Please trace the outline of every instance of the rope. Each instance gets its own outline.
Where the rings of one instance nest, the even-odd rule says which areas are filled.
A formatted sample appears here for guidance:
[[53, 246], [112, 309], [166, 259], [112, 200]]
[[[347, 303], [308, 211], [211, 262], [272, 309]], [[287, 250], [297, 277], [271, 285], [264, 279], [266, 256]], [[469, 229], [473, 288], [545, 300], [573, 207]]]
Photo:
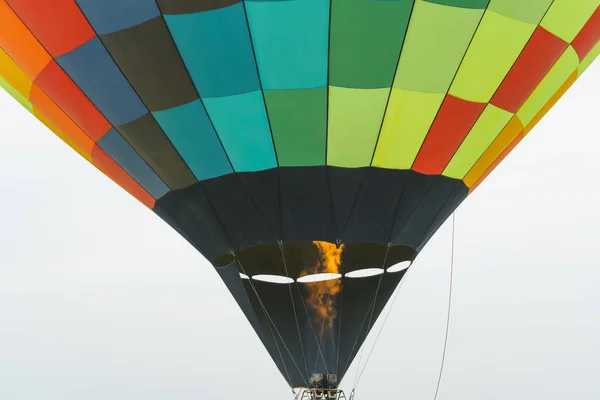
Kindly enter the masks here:
[[[375, 294], [373, 299], [372, 306], [365, 334], [365, 342], [368, 336], [372, 319], [376, 306], [376, 302], [378, 294], [381, 284], [385, 270], [380, 276]], [[360, 351], [360, 354], [358, 362], [357, 367], [353, 388], [356, 388], [359, 375], [361, 361], [364, 354], [365, 345], [366, 343], [364, 343]]]
[[338, 375], [339, 371], [339, 362], [341, 337], [342, 327], [343, 303], [344, 286], [343, 284], [341, 289], [340, 304], [339, 318], [338, 327], [338, 331], [337, 342], [336, 347], [337, 345], [336, 360], [336, 365], [335, 374]]
[[[326, 319], [324, 318], [322, 323], [320, 335], [319, 334], [317, 353], [315, 360], [315, 364], [313, 369], [313, 373], [317, 373], [318, 360], [318, 356], [320, 352], [324, 362], [324, 366], [327, 374], [329, 374], [329, 371], [323, 355], [321, 349], [321, 345], [323, 337]], [[330, 299], [330, 295], [328, 292], [326, 303], [328, 303]]]
[[455, 237], [455, 215], [453, 212], [452, 217], [452, 232], [451, 251], [450, 274], [449, 284], [448, 307], [446, 325], [444, 344], [442, 357], [440, 369], [435, 393], [434, 400], [436, 400], [439, 392], [443, 371], [444, 366], [447, 347], [449, 328], [451, 313], [452, 293], [453, 279], [454, 259]]
[[[305, 368], [307, 377], [309, 375], [308, 370], [308, 365], [306, 359], [305, 352], [303, 346], [303, 342], [300, 330], [299, 324], [298, 317], [293, 296], [292, 292], [291, 285], [288, 285], [289, 292], [295, 319], [298, 336], [299, 341]], [[283, 249], [283, 245], [280, 241], [280, 250], [283, 261], [283, 264], [285, 269], [286, 277], [289, 278], [289, 274], [288, 272], [286, 258]]]
[[383, 330], [388, 318], [390, 315], [394, 306], [399, 293], [404, 282], [404, 277], [400, 282], [397, 288], [387, 313], [383, 320], [382, 324], [376, 337], [373, 345], [368, 355], [364, 365], [360, 373], [356, 382], [355, 389], [358, 384], [364, 372], [372, 354], [373, 354], [375, 348], [379, 338]]
[[[375, 294], [373, 301], [373, 305], [369, 319], [366, 332], [365, 343], [368, 336], [371, 325], [372, 320], [376, 306], [376, 302], [383, 278], [386, 272], [387, 259], [390, 247], [389, 243], [384, 256], [382, 267], [383, 271], [380, 276]], [[363, 344], [361, 351], [361, 353], [359, 357], [359, 361], [357, 365], [357, 369], [354, 383], [353, 388], [356, 388], [359, 378], [360, 366], [364, 352], [365, 347]], [[365, 364], [366, 367], [366, 361]]]
[[[282, 337], [277, 328], [275, 324], [267, 310], [254, 285], [250, 277], [249, 283], [258, 299], [263, 311], [269, 320], [275, 330], [288, 354], [290, 358], [303, 380], [306, 386], [308, 386], [308, 383], [304, 377], [300, 369], [295, 361], [293, 356]], [[240, 267], [245, 275], [249, 276], [246, 272], [238, 258], [237, 262]], [[286, 366], [282, 356], [282, 361], [287, 374]], [[291, 380], [288, 372], [288, 381], [291, 385]], [[275, 340], [276, 346], [278, 342]], [[280, 354], [281, 357], [281, 351]]]

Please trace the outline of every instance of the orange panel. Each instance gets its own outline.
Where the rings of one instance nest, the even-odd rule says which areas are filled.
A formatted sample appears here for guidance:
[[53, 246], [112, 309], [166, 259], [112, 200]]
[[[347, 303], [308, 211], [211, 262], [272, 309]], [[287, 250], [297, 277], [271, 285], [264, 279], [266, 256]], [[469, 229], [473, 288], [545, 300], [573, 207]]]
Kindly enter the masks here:
[[34, 107], [34, 114], [38, 116], [37, 110], [42, 114], [50, 121], [74, 143], [86, 153], [91, 155], [94, 145], [94, 141], [62, 111], [35, 83], [31, 89], [30, 100]]
[[92, 156], [94, 165], [116, 183], [138, 200], [149, 208], [153, 208], [155, 201], [155, 199], [147, 192], [128, 174], [106, 153], [98, 146], [96, 145], [93, 150]]
[[517, 136], [500, 155], [477, 181], [473, 185], [469, 190], [469, 194], [473, 192], [489, 175], [504, 159], [516, 146], [520, 143], [524, 136], [521, 132]]
[[80, 46], [96, 35], [74, 0], [7, 0], [7, 2], [53, 57], [58, 57]]
[[465, 183], [468, 187], [472, 187], [474, 184], [486, 171], [518, 135], [523, 132], [523, 125], [517, 116], [514, 116], [487, 149], [463, 179]]
[[47, 64], [51, 61], [51, 57], [18, 17], [10, 8], [5, 0], [0, 0], [0, 45], [31, 79], [34, 80]]
[[79, 147], [66, 135], [62, 132], [45, 116], [38, 110], [33, 109], [37, 118], [50, 130], [70, 147], [89, 162], [92, 163], [92, 159], [91, 154], [86, 153]]
[[524, 135], [528, 134], [533, 128], [546, 114], [557, 102], [566, 92], [572, 85], [578, 77], [578, 72], [579, 71], [575, 70], [557, 91], [548, 101], [529, 123], [528, 123], [524, 129]]
[[581, 62], [596, 45], [600, 40], [600, 6], [599, 6], [580, 32], [572, 42], [571, 44], [579, 56]]

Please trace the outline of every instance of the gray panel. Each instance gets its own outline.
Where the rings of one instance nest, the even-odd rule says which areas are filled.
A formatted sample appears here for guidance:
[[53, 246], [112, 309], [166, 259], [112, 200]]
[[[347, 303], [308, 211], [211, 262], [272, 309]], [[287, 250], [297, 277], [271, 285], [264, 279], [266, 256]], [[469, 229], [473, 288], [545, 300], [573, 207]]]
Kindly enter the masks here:
[[118, 131], [127, 141], [161, 178], [171, 189], [179, 189], [187, 187], [198, 181], [195, 177], [151, 114], [147, 114], [130, 123], [117, 127]]
[[240, 0], [156, 0], [163, 14], [186, 14], [213, 10], [230, 6], [240, 2]]
[[147, 107], [152, 111], [164, 110], [188, 103], [199, 98], [198, 94], [185, 67], [173, 40], [162, 16], [161, 16], [124, 30], [100, 36], [103, 43], [115, 61]]

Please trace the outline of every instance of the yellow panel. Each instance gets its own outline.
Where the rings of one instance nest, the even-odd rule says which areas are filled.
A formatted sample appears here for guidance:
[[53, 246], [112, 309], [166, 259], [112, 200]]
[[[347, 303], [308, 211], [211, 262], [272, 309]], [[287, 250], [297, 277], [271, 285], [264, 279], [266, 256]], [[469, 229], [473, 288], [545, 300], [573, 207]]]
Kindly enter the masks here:
[[506, 147], [510, 145], [513, 140], [523, 131], [523, 125], [519, 120], [517, 116], [514, 116], [507, 125], [486, 150], [471, 169], [465, 176], [463, 180], [468, 187], [473, 186], [478, 180], [502, 153]]
[[540, 24], [543, 28], [569, 43], [573, 40], [600, 4], [599, 0], [555, 0]]
[[342, 167], [361, 167], [370, 165], [389, 94], [390, 88], [374, 89], [360, 89], [336, 87], [331, 86], [329, 92], [329, 111], [327, 157], [327, 164]]
[[483, 112], [453, 157], [444, 171], [443, 175], [461, 180], [469, 171], [488, 147], [507, 124], [514, 115], [509, 112], [490, 104], [489, 103]]
[[12, 87], [12, 88], [20, 93], [23, 97], [28, 99], [33, 82], [17, 64], [0, 48], [0, 76], [4, 78]]
[[78, 146], [66, 135], [61, 131], [48, 119], [38, 110], [34, 108], [34, 115], [48, 128], [57, 136], [80, 155], [92, 164], [92, 159], [91, 154], [88, 154]]
[[600, 56], [600, 43], [599, 41], [596, 45], [581, 62], [580, 66], [579, 67], [579, 76], [589, 67], [598, 56]]
[[438, 4], [421, 0], [416, 0], [393, 85], [393, 87], [413, 91], [433, 93], [446, 93], [453, 79], [483, 14], [483, 10]]
[[546, 103], [530, 122], [526, 125], [524, 131], [524, 135], [527, 135], [532, 129], [546, 114], [566, 92], [578, 78], [578, 71], [574, 71], [561, 86]]
[[373, 162], [374, 166], [397, 169], [410, 169], [446, 95], [444, 94], [414, 92], [401, 89], [393, 88], [383, 126]]
[[29, 100], [24, 97], [20, 92], [16, 90], [0, 75], [0, 86], [4, 89], [16, 100], [25, 108], [29, 111], [33, 113], [33, 107]]
[[548, 73], [537, 88], [533, 92], [517, 112], [517, 114], [524, 125], [528, 124], [569, 77], [573, 72], [577, 70], [579, 63], [579, 59], [577, 53], [570, 45], [567, 49]]
[[518, 21], [488, 10], [485, 14], [473, 40], [460, 67], [450, 90], [450, 94], [466, 100], [483, 103], [488, 102], [512, 66], [538, 25]]

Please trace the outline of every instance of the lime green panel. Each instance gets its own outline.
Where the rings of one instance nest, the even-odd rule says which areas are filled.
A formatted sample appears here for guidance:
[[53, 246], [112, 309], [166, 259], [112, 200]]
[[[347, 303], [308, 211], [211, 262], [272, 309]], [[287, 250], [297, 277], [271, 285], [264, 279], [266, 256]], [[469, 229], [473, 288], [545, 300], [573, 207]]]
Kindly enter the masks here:
[[482, 16], [484, 10], [448, 6], [417, 0], [414, 9], [393, 87], [413, 91], [435, 93], [443, 93], [447, 91]]
[[4, 89], [16, 100], [24, 107], [30, 112], [33, 113], [33, 107], [29, 100], [25, 98], [22, 94], [11, 86], [4, 78], [0, 77], [0, 86]]
[[325, 161], [326, 135], [327, 88], [316, 88], [314, 89], [282, 90], [265, 90], [264, 94], [278, 159], [280, 166], [305, 166], [324, 165]]
[[599, 0], [555, 0], [540, 24], [543, 28], [569, 43], [574, 39], [599, 5]]
[[355, 89], [330, 87], [327, 164], [342, 167], [361, 167], [370, 165], [375, 145], [379, 132], [389, 93], [389, 89]]
[[378, 0], [332, 0], [330, 35], [330, 72], [329, 82], [331, 86], [355, 88], [389, 88], [392, 83], [413, 3], [413, 0], [382, 1]]
[[507, 74], [538, 25], [526, 23], [509, 18], [494, 12], [487, 11], [484, 16], [473, 40], [460, 67], [450, 90], [451, 95], [474, 102], [488, 102]]
[[487, 4], [488, 4], [489, 0], [425, 0], [428, 2], [435, 3], [448, 6], [460, 7], [469, 8], [482, 9], [486, 8]]
[[479, 118], [443, 172], [443, 175], [461, 180], [469, 171], [488, 147], [507, 124], [513, 116], [513, 114], [492, 105], [488, 104]]
[[491, 0], [489, 5], [488, 10], [501, 14], [507, 17], [528, 23], [538, 24], [554, 0]]
[[578, 55], [570, 45], [548, 73], [537, 88], [533, 92], [517, 112], [518, 117], [525, 126], [531, 122], [537, 114], [548, 101], [554, 95], [573, 72], [577, 70], [579, 63]]
[[579, 67], [579, 75], [581, 75], [593, 62], [599, 55], [600, 57], [600, 43], [599, 41], [596, 45], [590, 52], [581, 62], [580, 66]]
[[373, 162], [374, 166], [386, 168], [401, 169], [410, 169], [446, 95], [444, 94], [413, 92], [394, 88], [391, 95], [382, 130]]

